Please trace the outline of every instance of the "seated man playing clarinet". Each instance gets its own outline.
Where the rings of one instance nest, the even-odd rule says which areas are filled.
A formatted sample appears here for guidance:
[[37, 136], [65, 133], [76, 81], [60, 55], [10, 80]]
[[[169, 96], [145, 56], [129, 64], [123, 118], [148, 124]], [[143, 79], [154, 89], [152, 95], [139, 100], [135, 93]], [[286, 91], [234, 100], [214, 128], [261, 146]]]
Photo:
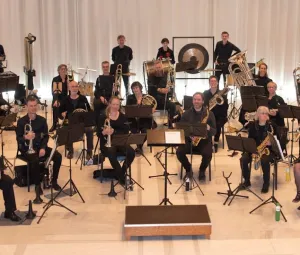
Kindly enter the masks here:
[[177, 150], [176, 154], [178, 159], [188, 174], [192, 174], [192, 167], [186, 155], [186, 154], [190, 153], [191, 147], [191, 143], [193, 143], [193, 151], [199, 152], [202, 156], [202, 161], [199, 170], [199, 180], [204, 181], [206, 180], [205, 172], [212, 158], [212, 138], [216, 133], [216, 123], [214, 115], [208, 108], [204, 106], [204, 97], [202, 93], [196, 92], [193, 96], [193, 107], [183, 113], [180, 122], [184, 122], [192, 124], [203, 123], [207, 125], [207, 131], [208, 137], [201, 139], [199, 143], [199, 137], [185, 137], [185, 145], [180, 145]]
[[[155, 110], [155, 106], [156, 102], [154, 98], [148, 95], [142, 93], [142, 84], [137, 81], [132, 83], [131, 87], [133, 94], [129, 95], [127, 98], [126, 104], [129, 105], [137, 105], [135, 106], [144, 105], [152, 105], [153, 107], [153, 111]], [[152, 125], [152, 118], [142, 118], [138, 119], [134, 118], [130, 118], [129, 120], [130, 124], [130, 128], [132, 133], [146, 133], [147, 129], [151, 129]], [[142, 149], [143, 145], [137, 145], [137, 147], [136, 151], [137, 155], [141, 154], [143, 151]]]
[[[52, 149], [47, 146], [49, 137], [48, 132], [48, 128], [47, 123], [45, 118], [37, 114], [37, 110], [38, 100], [36, 96], [30, 95], [27, 99], [27, 108], [28, 114], [18, 120], [17, 125], [16, 132], [18, 147], [18, 149], [21, 153], [23, 157], [25, 157], [29, 164], [29, 167], [32, 178], [35, 185], [36, 198], [40, 198], [39, 197], [42, 193], [41, 187], [40, 182], [41, 184], [40, 162], [43, 161], [49, 157]], [[56, 151], [52, 159], [54, 163], [53, 164], [53, 176], [51, 181], [53, 189], [57, 191], [61, 189], [57, 182], [59, 171], [61, 164], [62, 158], [61, 154]], [[40, 203], [40, 201], [36, 199], [32, 202]]]
[[[270, 141], [268, 137], [268, 132], [273, 133], [271, 134], [276, 135], [276, 127], [272, 125], [269, 119], [269, 112], [268, 108], [264, 106], [260, 106], [257, 110], [256, 117], [256, 121], [248, 123], [248, 137], [254, 139], [256, 143], [257, 147], [258, 155], [252, 155], [248, 153], [244, 153], [240, 159], [241, 163], [243, 177], [245, 182], [243, 183], [244, 187], [251, 187], [250, 177], [250, 173], [249, 164], [254, 158], [254, 164], [252, 164], [252, 167], [257, 170], [261, 166], [263, 173], [263, 185], [261, 191], [262, 193], [266, 193], [269, 191], [270, 177], [270, 163], [273, 158], [270, 145]], [[265, 149], [269, 150], [270, 154], [268, 155], [264, 154]]]
[[[108, 158], [114, 170], [114, 174], [118, 179], [121, 184], [125, 184], [125, 176], [127, 168], [131, 165], [135, 157], [135, 152], [130, 145], [124, 146], [112, 146], [111, 142], [115, 134], [129, 134], [129, 126], [125, 123], [127, 123], [127, 119], [123, 113], [120, 110], [121, 103], [119, 97], [112, 97], [109, 101], [108, 107], [105, 115], [100, 116], [97, 130], [98, 130], [97, 134], [100, 139], [100, 149], [104, 156]], [[122, 166], [120, 164], [117, 158], [119, 156], [124, 156], [125, 154], [126, 158]]]
[[[221, 132], [221, 130], [224, 126], [227, 121], [227, 117], [228, 103], [227, 96], [223, 94], [223, 95], [220, 94], [221, 92], [218, 88], [218, 80], [216, 76], [211, 76], [209, 77], [209, 81], [210, 89], [203, 92], [204, 96], [205, 106], [209, 108], [209, 110], [213, 112], [216, 120], [216, 133], [214, 137], [214, 149], [216, 153], [218, 150], [218, 145]], [[214, 96], [218, 95], [218, 93], [223, 100], [223, 104], [219, 104], [216, 102], [212, 102], [213, 99]]]
[[[67, 99], [62, 102], [60, 106], [60, 112], [61, 116], [64, 120], [65, 124], [69, 118], [72, 114], [74, 112], [90, 112], [91, 108], [88, 101], [86, 97], [78, 93], [79, 89], [78, 83], [76, 81], [72, 81], [69, 83], [69, 87], [70, 95], [68, 95]], [[85, 128], [85, 132], [87, 139], [87, 151], [86, 160], [88, 161], [92, 158], [93, 144], [93, 130], [90, 126]], [[67, 147], [68, 152], [67, 157], [69, 159], [73, 158], [74, 151], [73, 146], [73, 144], [69, 144]]]

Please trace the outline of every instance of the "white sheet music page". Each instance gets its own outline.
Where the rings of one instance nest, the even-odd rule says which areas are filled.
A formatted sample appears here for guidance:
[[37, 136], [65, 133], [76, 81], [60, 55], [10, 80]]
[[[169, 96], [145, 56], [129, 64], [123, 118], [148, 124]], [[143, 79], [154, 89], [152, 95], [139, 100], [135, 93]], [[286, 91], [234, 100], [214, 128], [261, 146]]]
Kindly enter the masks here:
[[171, 131], [165, 131], [165, 140], [167, 144], [177, 144], [181, 143], [181, 136], [180, 131], [175, 131], [169, 132]]

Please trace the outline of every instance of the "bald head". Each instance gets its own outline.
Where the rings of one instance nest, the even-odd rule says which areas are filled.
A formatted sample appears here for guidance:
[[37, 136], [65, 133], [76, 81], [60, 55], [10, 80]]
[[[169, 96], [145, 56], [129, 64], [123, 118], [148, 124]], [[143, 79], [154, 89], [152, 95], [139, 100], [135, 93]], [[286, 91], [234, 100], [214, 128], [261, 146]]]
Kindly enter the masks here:
[[78, 84], [77, 82], [73, 80], [73, 81], [70, 82], [68, 86], [69, 86], [69, 89], [71, 93], [71, 94], [75, 95], [73, 94], [77, 94], [79, 89]]

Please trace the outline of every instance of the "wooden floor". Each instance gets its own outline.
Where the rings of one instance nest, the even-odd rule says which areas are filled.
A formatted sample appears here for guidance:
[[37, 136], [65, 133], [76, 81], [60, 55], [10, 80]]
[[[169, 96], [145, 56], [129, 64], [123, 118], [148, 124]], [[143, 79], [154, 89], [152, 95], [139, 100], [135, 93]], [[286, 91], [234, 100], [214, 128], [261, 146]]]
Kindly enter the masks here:
[[[75, 183], [87, 203], [82, 203], [78, 195], [59, 198], [59, 201], [78, 213], [77, 217], [60, 207], [53, 207], [46, 213], [45, 217], [38, 226], [37, 218], [29, 225], [10, 226], [0, 227], [0, 254], [6, 255], [67, 254], [79, 255], [110, 254], [129, 254], [133, 255], [160, 254], [239, 254], [299, 254], [300, 228], [298, 205], [291, 202], [296, 193], [293, 176], [291, 182], [285, 182], [285, 165], [279, 164], [278, 190], [275, 197], [281, 202], [288, 222], [276, 222], [273, 204], [266, 205], [251, 215], [248, 213], [261, 202], [248, 192], [249, 199], [236, 199], [231, 206], [223, 205], [225, 197], [217, 195], [217, 191], [227, 191], [227, 186], [222, 174], [223, 170], [227, 176], [232, 171], [231, 183], [234, 188], [240, 181], [239, 155], [233, 158], [227, 157], [228, 151], [221, 149], [212, 160], [212, 182], [201, 183], [204, 196], [196, 189], [190, 192], [181, 189], [176, 195], [175, 192], [181, 183], [178, 176], [170, 176], [172, 184], [168, 186], [168, 196], [171, 202], [178, 205], [201, 204], [206, 204], [212, 221], [212, 231], [211, 240], [206, 240], [202, 237], [156, 237], [134, 238], [130, 241], [124, 241], [123, 226], [124, 222], [126, 205], [156, 205], [160, 203], [164, 195], [164, 178], [149, 179], [148, 176], [164, 173], [162, 168], [153, 156], [161, 148], [154, 148], [151, 154], [148, 147], [144, 147], [146, 154], [152, 165], [152, 167], [141, 157], [135, 159], [132, 168], [133, 177], [145, 187], [144, 191], [135, 186], [133, 191], [128, 193], [125, 201], [121, 192], [116, 199], [106, 196], [110, 188], [110, 182], [102, 183], [92, 178], [96, 166], [89, 166], [80, 171], [78, 165], [72, 164]], [[28, 200], [34, 198], [33, 188], [29, 194], [26, 189], [15, 186], [15, 191], [18, 209], [22, 211], [27, 210]], [[12, 162], [16, 152], [15, 132], [11, 131], [4, 131], [5, 154]], [[271, 197], [271, 191], [267, 194], [261, 195], [262, 177], [260, 171], [252, 171], [252, 189], [264, 199]], [[180, 165], [175, 156], [170, 154], [168, 160], [170, 173], [179, 173]], [[63, 185], [68, 179], [68, 167], [63, 166], [60, 171], [59, 184]], [[193, 162], [196, 176], [201, 156], [195, 156]], [[34, 210], [38, 210], [38, 216], [43, 212], [42, 205], [34, 206]], [[3, 211], [3, 201], [0, 197], [0, 210]], [[62, 164], [67, 165], [68, 161], [64, 159]], [[63, 154], [63, 147], [58, 150]], [[123, 191], [119, 186], [116, 191]], [[110, 166], [106, 160], [105, 166]], [[81, 145], [74, 147], [80, 149]], [[296, 146], [295, 151], [299, 152]]]

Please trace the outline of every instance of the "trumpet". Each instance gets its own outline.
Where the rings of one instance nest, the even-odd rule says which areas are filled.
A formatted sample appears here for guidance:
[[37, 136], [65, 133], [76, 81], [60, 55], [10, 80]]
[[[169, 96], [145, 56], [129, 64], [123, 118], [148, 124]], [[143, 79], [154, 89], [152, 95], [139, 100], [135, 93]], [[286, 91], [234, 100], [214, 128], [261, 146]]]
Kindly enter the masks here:
[[115, 81], [112, 88], [112, 96], [118, 96], [120, 99], [121, 95], [121, 90], [122, 74], [122, 64], [118, 64], [117, 67], [115, 74]]
[[[108, 118], [105, 119], [104, 125], [104, 129], [106, 128], [111, 129], [110, 123], [110, 119], [108, 115]], [[109, 148], [112, 147], [111, 144], [111, 135], [107, 135], [107, 143], [104, 145]]]
[[[36, 153], [34, 149], [33, 148], [33, 139], [30, 139], [29, 142], [29, 146], [28, 144], [29, 150], [28, 148], [27, 154], [32, 154]], [[31, 120], [30, 118], [30, 123], [25, 125], [24, 130], [25, 135], [26, 135], [30, 132], [33, 132], [31, 124]]]

